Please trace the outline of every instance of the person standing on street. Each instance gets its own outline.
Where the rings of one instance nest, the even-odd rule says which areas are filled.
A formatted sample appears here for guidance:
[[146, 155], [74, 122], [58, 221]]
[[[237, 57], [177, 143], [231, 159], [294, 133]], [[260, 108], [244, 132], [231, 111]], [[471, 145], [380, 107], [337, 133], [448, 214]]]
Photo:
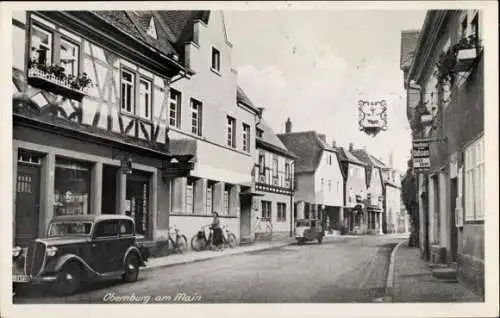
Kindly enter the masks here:
[[223, 248], [223, 236], [222, 229], [220, 223], [219, 216], [217, 212], [213, 212], [214, 217], [212, 221], [211, 226], [213, 233], [212, 242], [215, 246], [217, 251], [221, 251]]

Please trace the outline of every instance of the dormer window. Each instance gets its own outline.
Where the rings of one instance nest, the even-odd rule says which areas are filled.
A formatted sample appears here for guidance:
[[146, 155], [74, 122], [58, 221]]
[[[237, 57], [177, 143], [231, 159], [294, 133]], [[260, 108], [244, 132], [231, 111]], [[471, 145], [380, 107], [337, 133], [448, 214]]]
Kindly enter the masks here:
[[155, 19], [151, 18], [149, 26], [147, 32], [147, 34], [156, 40], [157, 40], [157, 34], [155, 25], [154, 20]]
[[259, 128], [256, 129], [256, 134], [258, 138], [263, 138], [263, 130]]
[[212, 70], [217, 71], [215, 72], [220, 72], [220, 51], [215, 48], [212, 48], [212, 64], [211, 66]]

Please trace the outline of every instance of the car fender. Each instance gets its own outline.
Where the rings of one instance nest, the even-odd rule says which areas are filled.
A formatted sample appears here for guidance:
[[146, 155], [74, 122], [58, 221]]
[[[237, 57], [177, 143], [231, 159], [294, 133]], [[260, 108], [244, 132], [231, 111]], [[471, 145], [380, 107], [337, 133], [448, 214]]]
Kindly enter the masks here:
[[91, 273], [93, 274], [97, 274], [91, 267], [87, 262], [80, 257], [74, 254], [66, 254], [59, 258], [56, 263], [54, 267], [54, 271], [56, 272], [60, 270], [66, 264], [72, 261], [78, 262], [78, 263], [84, 267], [86, 271]]
[[141, 252], [138, 247], [134, 246], [130, 246], [125, 252], [122, 261], [124, 265], [125, 263], [126, 257], [131, 253], [135, 253], [138, 255], [140, 264], [141, 266], [145, 266], [145, 260]]

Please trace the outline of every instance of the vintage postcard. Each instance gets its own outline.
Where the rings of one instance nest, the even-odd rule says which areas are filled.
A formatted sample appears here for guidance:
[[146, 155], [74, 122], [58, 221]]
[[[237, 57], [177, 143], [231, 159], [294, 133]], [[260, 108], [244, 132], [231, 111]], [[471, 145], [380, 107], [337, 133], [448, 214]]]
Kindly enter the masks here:
[[493, 1], [455, 2], [178, 2], [2, 3], [2, 163], [3, 201], [1, 317], [48, 316], [208, 316], [331, 317], [496, 316], [498, 312], [498, 34], [498, 5]]

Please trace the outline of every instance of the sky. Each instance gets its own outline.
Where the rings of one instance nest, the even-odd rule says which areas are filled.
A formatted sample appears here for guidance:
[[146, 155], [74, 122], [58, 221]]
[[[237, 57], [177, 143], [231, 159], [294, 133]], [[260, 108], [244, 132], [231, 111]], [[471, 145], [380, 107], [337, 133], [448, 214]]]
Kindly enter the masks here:
[[[284, 133], [286, 118], [291, 118], [293, 131], [315, 130], [325, 135], [329, 144], [334, 140], [338, 146], [348, 147], [352, 141], [355, 148], [365, 148], [376, 157], [388, 163], [391, 150], [393, 154], [393, 167], [404, 173], [410, 155], [411, 139], [409, 125], [407, 121], [403, 74], [399, 67], [401, 30], [421, 29], [425, 16], [425, 11], [403, 11], [359, 10], [333, 10], [311, 11], [298, 10], [276, 11], [224, 11], [226, 30], [229, 40], [233, 44], [232, 55], [232, 65], [238, 72], [238, 83], [257, 107], [264, 107], [264, 118], [276, 133]], [[388, 103], [388, 129], [372, 138], [359, 130], [357, 101], [361, 100], [378, 100], [385, 99]]]

